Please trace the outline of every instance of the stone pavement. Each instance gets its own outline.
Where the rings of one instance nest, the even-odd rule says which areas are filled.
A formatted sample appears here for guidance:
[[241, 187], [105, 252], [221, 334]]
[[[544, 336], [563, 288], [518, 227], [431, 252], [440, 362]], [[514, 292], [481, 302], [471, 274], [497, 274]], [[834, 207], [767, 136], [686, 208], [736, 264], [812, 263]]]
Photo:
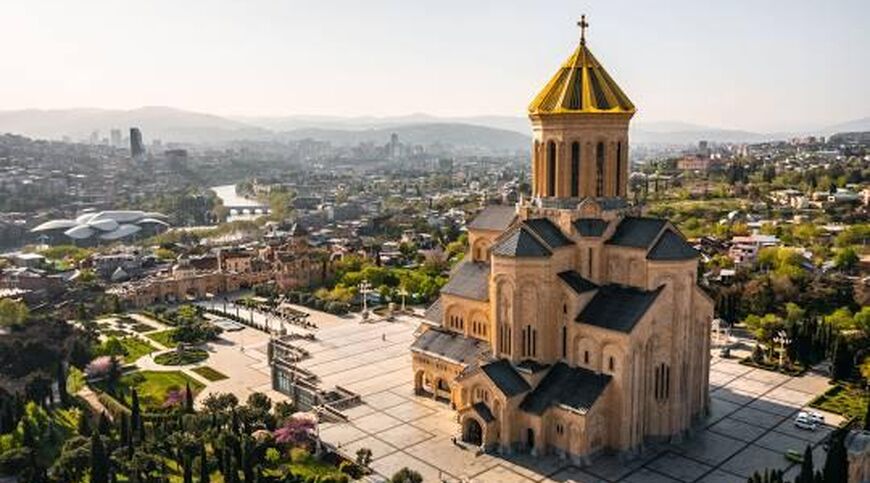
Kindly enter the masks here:
[[[640, 457], [627, 462], [609, 454], [595, 458], [592, 465], [581, 468], [554, 456], [534, 458], [524, 453], [506, 457], [469, 451], [453, 444], [450, 438], [459, 434], [454, 412], [444, 404], [413, 394], [413, 378], [409, 348], [420, 320], [401, 316], [394, 322], [361, 323], [358, 317], [341, 318], [305, 309], [319, 326], [316, 341], [295, 341], [313, 356], [300, 364], [320, 377], [324, 390], [339, 385], [362, 395], [363, 404], [347, 411], [348, 423], [322, 423], [321, 437], [350, 456], [363, 447], [373, 451], [372, 469], [383, 479], [406, 465], [420, 472], [426, 481], [523, 482], [589, 482], [612, 481], [639, 482], [742, 482], [757, 469], [784, 468], [791, 479], [800, 468], [784, 459], [784, 452], [790, 448], [802, 452], [807, 444], [814, 446], [814, 462], [825, 461], [822, 441], [843, 418], [826, 413], [827, 426], [813, 433], [793, 427], [793, 414], [828, 387], [826, 378], [814, 375], [795, 378], [748, 367], [714, 356], [711, 362], [711, 414], [688, 438], [678, 443], [649, 445]], [[222, 340], [207, 347], [211, 354], [206, 364], [230, 377], [226, 380], [211, 383], [198, 395], [197, 402], [212, 392], [233, 392], [243, 401], [252, 391], [264, 392], [277, 401], [287, 399], [271, 389], [269, 368], [266, 362], [267, 333], [248, 328], [241, 331], [222, 334]]]
[[455, 446], [450, 439], [460, 431], [453, 411], [443, 404], [414, 394], [409, 346], [419, 322], [412, 318], [401, 318], [395, 322], [360, 323], [353, 319], [317, 331], [318, 340], [311, 342], [297, 341], [313, 355], [301, 365], [319, 376], [324, 389], [338, 384], [362, 395], [363, 404], [348, 411], [349, 423], [323, 423], [321, 430], [322, 438], [350, 454], [365, 446], [373, 451], [373, 469], [384, 478], [406, 465], [415, 469], [428, 481], [450, 481], [471, 480], [477, 482], [547, 481], [708, 482], [743, 481], [755, 471], [770, 468], [785, 468], [791, 477], [799, 468], [785, 460], [784, 452], [789, 449], [803, 451], [807, 444], [813, 444], [817, 463], [824, 460], [824, 451], [820, 443], [843, 418], [826, 413], [827, 426], [813, 433], [793, 427], [793, 416], [803, 406], [827, 388], [827, 379], [812, 374], [797, 378], [743, 366], [735, 361], [713, 356], [711, 372], [711, 414], [690, 437], [679, 443], [650, 445], [639, 458], [625, 462], [614, 456], [600, 456], [588, 467], [580, 468], [554, 456], [533, 458], [522, 453], [507, 457], [478, 453]]

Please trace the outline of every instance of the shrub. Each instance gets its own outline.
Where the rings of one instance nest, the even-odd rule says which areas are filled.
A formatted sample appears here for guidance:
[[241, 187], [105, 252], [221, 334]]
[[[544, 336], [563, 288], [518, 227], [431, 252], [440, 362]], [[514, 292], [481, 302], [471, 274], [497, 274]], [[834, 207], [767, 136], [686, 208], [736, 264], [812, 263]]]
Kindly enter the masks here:
[[290, 454], [291, 462], [295, 464], [301, 464], [305, 463], [309, 461], [311, 456], [308, 450], [304, 448], [296, 447], [290, 450]]
[[355, 479], [359, 479], [363, 477], [364, 473], [362, 468], [358, 465], [350, 461], [343, 461], [339, 466], [339, 470], [351, 478]]

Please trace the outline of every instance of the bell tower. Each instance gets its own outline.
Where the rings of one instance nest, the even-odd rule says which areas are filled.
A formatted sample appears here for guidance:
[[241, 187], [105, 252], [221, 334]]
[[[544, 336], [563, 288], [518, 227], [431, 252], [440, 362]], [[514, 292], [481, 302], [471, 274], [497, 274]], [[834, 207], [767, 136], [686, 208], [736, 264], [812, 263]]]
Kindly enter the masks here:
[[532, 174], [532, 196], [542, 198], [622, 197], [626, 195], [628, 175], [628, 129], [630, 120], [637, 111], [632, 103], [589, 50], [586, 44], [586, 31], [589, 25], [584, 14], [578, 23], [580, 30], [580, 42], [576, 49], [534, 99], [528, 109], [533, 131]]

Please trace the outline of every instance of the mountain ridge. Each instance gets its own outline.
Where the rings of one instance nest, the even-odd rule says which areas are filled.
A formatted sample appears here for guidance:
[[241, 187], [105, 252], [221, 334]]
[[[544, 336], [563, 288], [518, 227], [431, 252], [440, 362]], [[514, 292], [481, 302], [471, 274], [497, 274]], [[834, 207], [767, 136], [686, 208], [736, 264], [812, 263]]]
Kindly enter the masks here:
[[[108, 137], [110, 129], [119, 128], [125, 137], [130, 127], [135, 126], [141, 129], [147, 140], [160, 139], [167, 142], [204, 144], [246, 140], [262, 141], [300, 139], [304, 137], [345, 144], [357, 138], [367, 142], [386, 142], [392, 132], [397, 132], [403, 140], [413, 144], [431, 144], [440, 141], [449, 144], [476, 145], [494, 149], [528, 149], [531, 129], [528, 119], [522, 116], [489, 115], [440, 117], [424, 113], [413, 113], [401, 116], [353, 116], [303, 115], [281, 116], [223, 116], [162, 106], [146, 106], [127, 110], [93, 108], [0, 110], [0, 132], [9, 132], [39, 138], [58, 139], [66, 135], [76, 139], [84, 139], [97, 129], [102, 137]], [[716, 142], [757, 142], [809, 135], [829, 135], [839, 132], [870, 131], [870, 116], [814, 129], [765, 133], [707, 126], [679, 121], [634, 121], [630, 133], [633, 144], [694, 144], [701, 140]], [[470, 139], [481, 135], [483, 139]]]

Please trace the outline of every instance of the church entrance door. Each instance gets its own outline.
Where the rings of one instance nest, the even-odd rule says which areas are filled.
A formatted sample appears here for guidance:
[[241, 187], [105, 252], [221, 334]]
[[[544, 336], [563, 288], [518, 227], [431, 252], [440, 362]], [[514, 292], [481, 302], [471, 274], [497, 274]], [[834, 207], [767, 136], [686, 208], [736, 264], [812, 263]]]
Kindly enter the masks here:
[[468, 418], [464, 424], [462, 437], [463, 441], [475, 446], [480, 446], [482, 443], [482, 429], [478, 421], [472, 418]]

